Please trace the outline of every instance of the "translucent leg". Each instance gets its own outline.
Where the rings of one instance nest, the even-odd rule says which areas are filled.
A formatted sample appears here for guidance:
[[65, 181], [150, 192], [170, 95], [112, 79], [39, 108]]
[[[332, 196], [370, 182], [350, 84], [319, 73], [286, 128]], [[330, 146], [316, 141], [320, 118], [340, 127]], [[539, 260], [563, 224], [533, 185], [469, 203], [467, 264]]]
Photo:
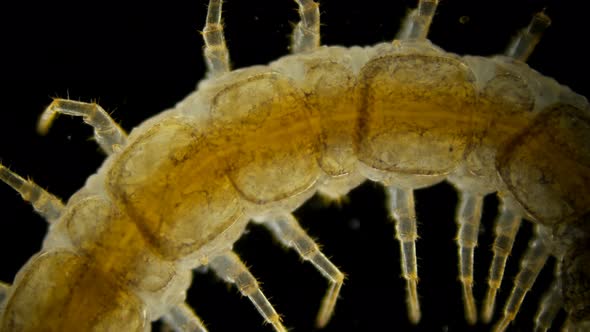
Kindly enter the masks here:
[[229, 60], [229, 53], [225, 42], [223, 26], [221, 22], [222, 4], [222, 0], [210, 0], [209, 2], [206, 23], [202, 32], [205, 44], [204, 53], [210, 76], [214, 77], [230, 71]]
[[0, 283], [0, 309], [1, 309], [8, 293], [10, 286], [11, 285], [1, 282]]
[[319, 5], [312, 0], [295, 0], [299, 7], [299, 13], [301, 21], [295, 26], [292, 39], [292, 51], [295, 53], [312, 50], [318, 48], [320, 45], [320, 18]]
[[317, 319], [317, 326], [322, 327], [326, 325], [333, 313], [334, 309], [344, 278], [343, 273], [321, 253], [317, 245], [306, 233], [300, 226], [296, 219], [291, 215], [285, 215], [272, 220], [264, 221], [264, 225], [270, 229], [278, 240], [286, 246], [295, 248], [302, 258], [309, 261], [329, 280], [331, 284], [323, 300]]
[[563, 332], [586, 332], [590, 331], [590, 321], [586, 320], [585, 320], [581, 322], [578, 321], [574, 322], [568, 315], [568, 317], [564, 323], [561, 330]]
[[185, 303], [178, 305], [174, 307], [166, 314], [162, 318], [165, 323], [172, 328], [173, 331], [178, 332], [208, 332], [201, 321], [191, 308]]
[[160, 332], [175, 332], [174, 328], [165, 321], [163, 317], [161, 321]]
[[479, 194], [475, 194], [467, 192], [462, 192], [456, 218], [458, 226], [457, 238], [459, 262], [459, 278], [463, 286], [463, 295], [465, 315], [467, 322], [472, 325], [476, 323], [477, 319], [476, 308], [472, 290], [473, 282], [473, 269], [474, 249], [477, 245], [483, 202], [483, 196]]
[[504, 312], [503, 317], [499, 323], [495, 326], [494, 331], [499, 332], [504, 331], [517, 314], [524, 298], [534, 283], [540, 271], [548, 258], [549, 250], [538, 235], [535, 235], [533, 239], [529, 242], [529, 246], [521, 263], [519, 272], [514, 282], [513, 288], [504, 308]]
[[389, 209], [390, 213], [395, 220], [396, 230], [396, 237], [400, 243], [402, 258], [401, 268], [404, 279], [406, 279], [406, 297], [408, 308], [408, 313], [410, 321], [414, 323], [418, 323], [421, 315], [417, 291], [418, 276], [415, 243], [417, 236], [417, 231], [413, 191], [412, 189], [388, 187], [389, 201]]
[[6, 183], [19, 193], [24, 200], [32, 204], [36, 212], [42, 216], [50, 223], [56, 221], [62, 213], [64, 207], [62, 202], [53, 195], [46, 191], [36, 184], [31, 181], [24, 179], [4, 166], [0, 164], [0, 180]]
[[241, 293], [249, 298], [266, 321], [272, 325], [277, 332], [287, 332], [286, 328], [282, 325], [280, 317], [269, 302], [262, 292], [257, 282], [244, 264], [234, 252], [229, 252], [212, 259], [209, 265], [215, 272], [220, 277], [228, 282], [235, 284]]
[[520, 31], [518, 35], [509, 46], [506, 52], [506, 55], [515, 59], [525, 62], [533, 51], [535, 47], [539, 42], [544, 31], [550, 26], [551, 22], [550, 18], [543, 12], [541, 12], [534, 15], [528, 27]]
[[508, 256], [512, 250], [515, 238], [521, 223], [522, 217], [510, 198], [501, 198], [502, 202], [499, 208], [499, 214], [495, 222], [495, 238], [493, 246], [493, 259], [490, 267], [488, 279], [488, 290], [483, 304], [482, 313], [482, 320], [487, 324], [491, 319], [494, 311], [496, 295], [502, 281], [506, 263]]
[[561, 289], [562, 289], [560, 271], [561, 271], [560, 264], [556, 264], [555, 274], [555, 278], [549, 290], [544, 295], [539, 306], [538, 312], [535, 317], [535, 332], [545, 332], [549, 330], [553, 321], [563, 306], [563, 299]]
[[412, 39], [415, 40], [423, 40], [427, 38], [429, 29], [438, 4], [438, 0], [420, 0], [418, 8], [412, 10], [410, 14], [405, 18], [398, 36], [399, 39], [408, 40]]
[[94, 128], [94, 135], [97, 142], [105, 153], [110, 154], [126, 145], [127, 136], [117, 123], [108, 115], [102, 107], [95, 103], [88, 103], [70, 100], [55, 98], [42, 114], [39, 120], [37, 129], [39, 133], [43, 135], [47, 133], [55, 117], [58, 113], [83, 117], [84, 122], [88, 124]]

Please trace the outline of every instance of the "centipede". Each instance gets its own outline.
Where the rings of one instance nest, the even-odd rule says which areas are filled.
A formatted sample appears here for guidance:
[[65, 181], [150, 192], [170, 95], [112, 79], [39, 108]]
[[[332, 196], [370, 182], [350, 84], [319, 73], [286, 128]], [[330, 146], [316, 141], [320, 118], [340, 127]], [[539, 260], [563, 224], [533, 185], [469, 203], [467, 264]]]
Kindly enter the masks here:
[[[590, 95], [580, 28], [585, 14], [576, 4], [499, 1], [483, 6], [464, 1], [400, 1], [392, 8], [376, 2], [319, 1], [319, 45], [305, 28], [300, 45], [292, 40], [298, 22], [314, 22], [314, 1], [259, 1], [251, 3], [224, 0], [221, 21], [215, 21], [217, 1], [190, 1], [168, 6], [123, 7], [101, 3], [73, 6], [57, 2], [30, 15], [25, 7], [6, 22], [18, 33], [3, 29], [7, 37], [3, 98], [7, 104], [0, 126], [1, 179], [34, 182], [35, 195], [21, 191], [29, 202], [50, 192], [65, 205], [60, 211], [33, 204], [42, 214], [36, 214], [10, 187], [0, 186], [5, 215], [0, 243], [3, 258], [0, 279], [6, 285], [0, 311], [0, 331], [130, 330], [220, 331], [303, 331], [444, 330], [453, 331], [584, 330], [588, 328], [588, 275], [579, 270], [588, 252], [588, 104], [584, 96]], [[378, 123], [396, 122], [396, 113], [387, 114], [369, 105], [384, 102], [377, 86], [366, 83], [382, 74], [383, 66], [399, 73], [412, 72], [398, 89], [424, 96], [427, 90], [403, 90], [447, 69], [460, 79], [461, 109], [471, 109], [468, 144], [460, 140], [443, 154], [457, 162], [446, 169], [423, 170], [442, 161], [416, 151], [418, 168], [391, 171], [386, 160], [408, 152], [386, 132], [371, 136]], [[330, 161], [294, 157], [306, 149], [322, 151], [331, 128], [322, 127], [322, 98], [313, 99], [314, 91], [293, 88], [304, 84], [306, 61], [317, 59], [316, 75], [335, 71], [348, 57], [359, 61], [349, 95], [374, 96], [350, 103], [361, 104], [349, 147], [363, 165], [360, 178], [338, 187], [346, 172], [325, 176]], [[489, 106], [518, 101], [534, 116], [503, 145], [491, 169], [497, 170], [496, 188], [474, 189], [478, 182], [460, 181], [468, 176], [461, 170], [487, 136], [471, 132], [499, 126], [479, 119], [485, 89], [495, 77], [507, 96], [505, 100], [485, 99]], [[288, 112], [274, 138], [255, 135], [273, 111], [258, 119], [245, 119], [235, 126], [223, 121], [250, 109], [239, 102], [225, 108], [232, 98], [239, 100], [275, 89], [279, 83], [278, 99], [305, 100], [306, 107]], [[40, 115], [47, 109], [85, 111], [98, 105], [129, 138], [113, 144], [112, 126], [102, 141], [80, 117], [59, 116], [45, 135], [36, 134]], [[498, 220], [520, 220], [491, 311], [488, 299]], [[505, 312], [527, 256], [540, 247], [543, 261], [514, 318], [506, 319]], [[225, 188], [244, 212], [238, 214], [227, 197], [220, 212], [211, 208], [189, 220], [180, 213], [199, 201], [215, 202], [214, 192], [202, 194], [192, 188], [207, 179], [206, 188]], [[209, 238], [201, 249], [191, 248], [191, 236], [209, 231], [197, 221], [216, 215], [238, 228]], [[416, 221], [415, 251], [417, 278], [408, 278], [402, 258], [412, 245], [400, 245], [401, 223]], [[300, 163], [287, 165], [289, 177], [272, 171], [272, 167], [250, 168], [254, 175], [239, 170], [257, 155]], [[569, 214], [563, 221], [551, 214], [550, 203], [539, 205], [527, 196], [535, 190], [566, 200]], [[215, 105], [222, 111], [189, 115], [192, 122], [175, 123], [165, 110], [189, 108], [188, 103]], [[534, 161], [547, 172], [538, 181], [510, 176], [528, 165], [518, 164], [533, 149], [540, 156]], [[227, 139], [235, 146], [251, 146], [252, 154], [214, 171], [228, 147], [223, 145]], [[436, 136], [437, 124], [429, 119], [430, 131], [422, 128], [409, 142], [420, 141], [413, 149], [425, 149]], [[161, 223], [154, 230], [154, 216], [164, 211], [191, 226], [180, 231]], [[142, 155], [152, 138], [168, 130], [179, 130], [162, 148]], [[324, 174], [291, 191], [272, 197], [273, 189], [315, 173]], [[219, 31], [211, 28], [222, 21], [230, 62], [217, 61]], [[192, 182], [159, 177], [154, 165], [187, 172]], [[279, 159], [263, 149], [273, 141], [290, 142], [294, 145]], [[460, 219], [477, 222], [474, 247], [458, 239], [468, 234], [470, 225], [459, 227]], [[251, 179], [263, 173], [277, 182], [261, 190]], [[198, 177], [184, 166], [197, 153], [195, 168], [208, 165]], [[315, 192], [333, 177], [337, 195]], [[542, 308], [555, 318], [541, 327], [537, 317]], [[373, 161], [369, 150], [396, 147]], [[187, 197], [157, 186], [166, 179]], [[362, 143], [366, 135], [382, 141], [368, 150]], [[504, 70], [486, 74], [481, 68], [499, 63]], [[286, 239], [292, 230], [304, 237], [303, 243]], [[549, 159], [537, 143], [563, 159]], [[466, 272], [472, 266], [472, 285], [465, 287]], [[213, 129], [233, 130], [241, 140]], [[553, 179], [563, 180], [564, 172], [572, 178], [552, 187]], [[307, 251], [302, 245], [317, 244], [320, 251]], [[531, 47], [525, 57], [515, 45]], [[451, 137], [466, 136], [459, 125]], [[138, 184], [135, 180], [141, 171], [149, 175]], [[175, 206], [152, 207], [176, 199]], [[439, 80], [432, 90], [451, 80]], [[136, 193], [120, 189], [142, 187]], [[177, 146], [191, 146], [190, 154]], [[53, 113], [45, 111], [46, 125]]]

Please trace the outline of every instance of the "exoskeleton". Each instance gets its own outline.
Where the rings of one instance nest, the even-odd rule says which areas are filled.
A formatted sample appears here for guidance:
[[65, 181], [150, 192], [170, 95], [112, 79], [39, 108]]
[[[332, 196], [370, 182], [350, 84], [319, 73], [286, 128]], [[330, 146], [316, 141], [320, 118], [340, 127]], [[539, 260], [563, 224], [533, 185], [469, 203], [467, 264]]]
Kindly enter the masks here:
[[[437, 2], [424, 0], [409, 16], [396, 41], [363, 48], [319, 47], [319, 11], [312, 1], [299, 1], [302, 22], [293, 35], [292, 54], [265, 66], [230, 71], [216, 1], [211, 1], [205, 35], [209, 74], [196, 91], [175, 106], [137, 126], [128, 137], [97, 104], [55, 99], [41, 118], [41, 131], [45, 130], [56, 112], [83, 116], [95, 129], [95, 136], [108, 157], [104, 164], [64, 206], [46, 191], [2, 168], [2, 179], [12, 185], [52, 223], [41, 253], [33, 257], [21, 270], [6, 294], [0, 326], [7, 330], [148, 330], [150, 321], [161, 318], [176, 330], [205, 330], [195, 314], [183, 302], [193, 269], [205, 265], [223, 278], [239, 286], [276, 330], [284, 330], [278, 315], [261, 292], [249, 271], [231, 249], [251, 219], [267, 228], [285, 245], [295, 247], [302, 257], [312, 262], [331, 283], [319, 313], [318, 325], [326, 325], [345, 276], [321, 252], [290, 213], [318, 191], [330, 197], [340, 197], [367, 179], [387, 186], [389, 212], [395, 220], [410, 321], [419, 322], [421, 313], [418, 282], [415, 241], [417, 237], [413, 191], [447, 180], [459, 189], [458, 226], [459, 276], [467, 322], [489, 320], [507, 256], [522, 218], [534, 220], [535, 232], [513, 290], [495, 329], [504, 330], [548, 256], [556, 257], [556, 280], [540, 312], [550, 316], [564, 306], [568, 315], [567, 328], [583, 330], [588, 319], [587, 275], [583, 268], [587, 258], [588, 166], [589, 118], [586, 99], [529, 68], [524, 62], [549, 21], [545, 14], [538, 14], [502, 57], [459, 56], [446, 52], [425, 40]], [[484, 196], [499, 191], [500, 203], [487, 295], [478, 300], [483, 308], [478, 312], [472, 290], [473, 256]], [[552, 321], [541, 317], [538, 321], [539, 328]]]

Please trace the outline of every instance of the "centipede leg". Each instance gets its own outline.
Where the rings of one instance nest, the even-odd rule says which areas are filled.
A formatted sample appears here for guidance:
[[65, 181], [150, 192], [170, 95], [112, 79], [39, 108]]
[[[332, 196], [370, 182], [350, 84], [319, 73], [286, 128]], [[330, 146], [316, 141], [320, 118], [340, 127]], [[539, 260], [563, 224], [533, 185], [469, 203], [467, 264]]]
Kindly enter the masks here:
[[410, 12], [408, 16], [405, 19], [399, 32], [399, 35], [397, 39], [408, 40], [423, 40], [427, 38], [428, 32], [438, 4], [438, 0], [420, 0], [417, 8]]
[[0, 281], [0, 308], [2, 308], [4, 301], [5, 300], [9, 290], [10, 286], [10, 285]]
[[26, 180], [17, 174], [0, 164], [0, 180], [10, 186], [19, 193], [24, 200], [31, 203], [36, 211], [50, 223], [51, 223], [58, 219], [64, 208], [63, 203], [57, 198], [30, 180]]
[[505, 54], [510, 57], [525, 62], [533, 51], [540, 40], [543, 33], [551, 23], [550, 19], [543, 11], [534, 15], [529, 25], [525, 29], [521, 30], [517, 36], [509, 46]]
[[419, 322], [421, 314], [417, 290], [418, 279], [416, 251], [415, 242], [418, 237], [415, 213], [413, 190], [405, 188], [388, 187], [389, 201], [388, 207], [391, 215], [395, 220], [396, 233], [396, 237], [399, 242], [402, 256], [402, 261], [401, 265], [403, 277], [406, 281], [406, 297], [408, 308], [409, 320], [415, 324]]
[[169, 312], [165, 314], [162, 318], [165, 324], [172, 328], [173, 331], [178, 332], [208, 332], [199, 318], [194, 312], [186, 303], [182, 303], [171, 308]]
[[301, 20], [295, 27], [292, 38], [292, 52], [296, 53], [313, 50], [320, 46], [320, 18], [319, 5], [312, 0], [295, 0], [299, 7], [299, 13]]
[[457, 213], [457, 218], [458, 229], [457, 238], [459, 262], [459, 278], [463, 286], [463, 296], [465, 315], [467, 322], [472, 325], [476, 323], [477, 317], [475, 303], [472, 290], [473, 284], [473, 268], [474, 250], [477, 245], [483, 201], [483, 195], [466, 192], [461, 192], [459, 207]]
[[320, 251], [318, 246], [301, 227], [295, 218], [290, 214], [277, 217], [264, 222], [264, 224], [282, 244], [288, 247], [294, 248], [304, 260], [310, 261], [322, 274], [326, 278], [330, 281], [330, 286], [324, 298], [317, 318], [316, 325], [321, 328], [326, 325], [333, 314], [335, 305], [342, 285], [344, 280], [344, 274]]
[[222, 0], [210, 0], [209, 2], [206, 23], [202, 33], [205, 44], [204, 55], [208, 69], [209, 76], [214, 77], [230, 71], [229, 58], [229, 52], [226, 45], [223, 26], [221, 22], [222, 8]]
[[235, 284], [241, 293], [249, 298], [256, 308], [266, 321], [272, 325], [277, 332], [287, 332], [286, 328], [282, 325], [280, 317], [262, 292], [258, 283], [238, 256], [233, 252], [229, 252], [212, 259], [209, 265], [215, 272], [220, 277], [226, 281]]
[[486, 324], [491, 320], [495, 305], [497, 291], [501, 285], [508, 256], [512, 250], [515, 238], [521, 223], [522, 217], [511, 198], [504, 197], [500, 197], [501, 203], [499, 210], [499, 214], [495, 222], [495, 238], [493, 246], [493, 259], [490, 267], [488, 279], [488, 289], [483, 303], [482, 314], [482, 319]]
[[554, 279], [548, 291], [544, 295], [539, 306], [538, 312], [535, 317], [535, 331], [540, 332], [545, 332], [549, 330], [553, 321], [563, 306], [563, 299], [561, 291], [562, 287], [562, 280], [560, 275], [561, 267], [559, 263], [555, 267]]
[[526, 294], [531, 288], [548, 257], [549, 253], [549, 249], [537, 233], [531, 241], [522, 261], [519, 272], [514, 282], [513, 288], [504, 308], [504, 313], [502, 319], [494, 328], [494, 332], [501, 332], [505, 330], [517, 314]]
[[110, 154], [126, 145], [127, 135], [123, 130], [105, 111], [101, 106], [95, 103], [88, 103], [64, 99], [55, 98], [42, 114], [39, 120], [37, 129], [40, 134], [46, 134], [57, 114], [64, 114], [83, 117], [84, 122], [88, 124], [94, 128], [94, 136], [97, 142], [105, 153]]

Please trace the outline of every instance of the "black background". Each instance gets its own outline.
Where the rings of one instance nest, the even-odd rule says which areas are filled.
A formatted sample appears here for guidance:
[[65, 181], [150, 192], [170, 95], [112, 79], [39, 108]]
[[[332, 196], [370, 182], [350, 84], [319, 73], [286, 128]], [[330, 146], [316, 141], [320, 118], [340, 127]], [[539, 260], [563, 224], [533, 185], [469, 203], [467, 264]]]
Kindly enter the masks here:
[[[0, 12], [0, 156], [3, 163], [65, 199], [82, 186], [86, 178], [96, 170], [104, 157], [90, 138], [93, 131], [78, 119], [60, 117], [46, 138], [35, 133], [36, 118], [53, 97], [67, 97], [86, 101], [97, 100], [128, 131], [146, 118], [172, 106], [190, 92], [204, 73], [200, 34], [206, 14], [205, 0], [145, 3], [137, 1], [121, 4], [102, 1], [86, 1], [75, 4], [54, 0], [41, 5], [23, 2], [2, 5]], [[327, 206], [317, 197], [296, 212], [305, 228], [323, 245], [323, 250], [348, 276], [334, 318], [324, 331], [478, 331], [490, 328], [484, 324], [468, 327], [464, 322], [458, 279], [453, 214], [458, 196], [447, 183], [416, 192], [420, 239], [417, 244], [423, 320], [416, 328], [407, 323], [404, 297], [404, 282], [400, 277], [398, 244], [394, 240], [393, 226], [386, 214], [382, 189], [377, 184], [367, 183], [351, 193], [349, 203]], [[502, 52], [513, 34], [527, 24], [532, 14], [546, 6], [554, 22], [528, 62], [532, 67], [588, 97], [590, 84], [585, 43], [588, 38], [588, 12], [580, 7], [583, 1], [467, 1], [448, 0], [441, 3], [430, 34], [431, 40], [448, 51], [464, 54], [490, 55]], [[283, 250], [261, 227], [251, 226], [235, 248], [263, 284], [263, 288], [292, 331], [310, 331], [327, 283], [309, 264], [301, 263], [295, 253]], [[287, 0], [228, 0], [225, 5], [226, 35], [234, 68], [266, 63], [288, 53], [291, 24], [298, 21], [295, 3]], [[330, 45], [367, 45], [392, 40], [407, 9], [416, 5], [414, 1], [363, 1], [322, 0], [320, 8], [322, 13], [322, 43]], [[40, 246], [46, 227], [42, 219], [8, 187], [0, 185], [0, 280], [11, 282], [15, 273]], [[196, 274], [189, 301], [212, 332], [235, 331], [270, 331], [248, 300], [210, 274]], [[485, 211], [476, 261], [476, 298], [482, 301], [490, 259], [491, 228], [498, 200], [491, 196], [485, 200]], [[511, 331], [530, 331], [538, 297], [550, 280], [552, 263], [542, 271], [541, 279], [528, 297]], [[504, 287], [499, 295], [502, 304], [518, 265], [517, 261], [532, 229], [527, 222], [517, 238], [516, 250], [509, 262]]]

